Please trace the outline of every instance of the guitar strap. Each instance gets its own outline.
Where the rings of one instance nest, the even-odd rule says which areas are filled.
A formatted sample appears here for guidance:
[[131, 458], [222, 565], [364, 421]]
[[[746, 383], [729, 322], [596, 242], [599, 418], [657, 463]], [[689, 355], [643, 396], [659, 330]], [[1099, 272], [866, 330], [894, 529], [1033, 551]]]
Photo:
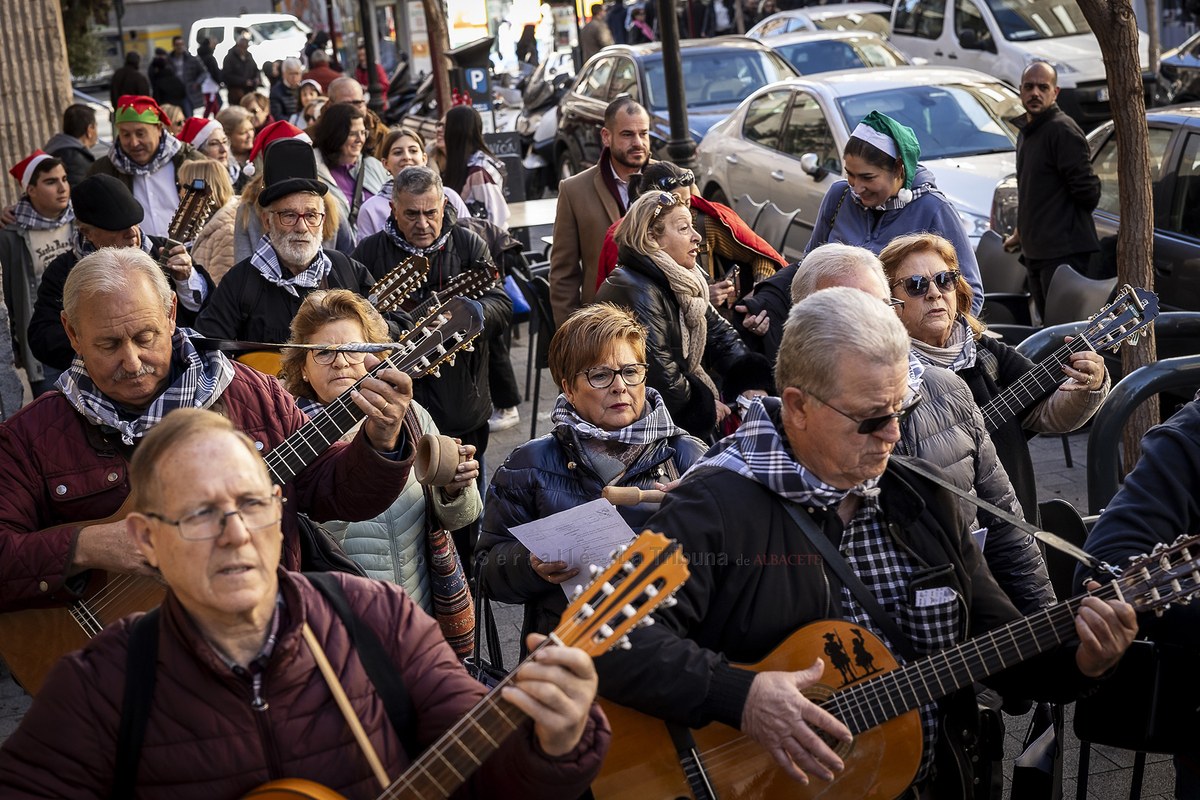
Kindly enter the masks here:
[[131, 626], [127, 654], [125, 684], [115, 762], [113, 787], [110, 797], [119, 800], [133, 798], [142, 744], [153, 698], [156, 676], [159, 628], [159, 608], [156, 607], [142, 616]]
[[903, 633], [893, 619], [887, 614], [873, 594], [851, 569], [837, 548], [811, 518], [808, 514], [793, 503], [785, 501], [782, 505], [819, 553], [824, 563], [849, 590], [880, 630], [909, 663], [918, 657], [908, 637]]

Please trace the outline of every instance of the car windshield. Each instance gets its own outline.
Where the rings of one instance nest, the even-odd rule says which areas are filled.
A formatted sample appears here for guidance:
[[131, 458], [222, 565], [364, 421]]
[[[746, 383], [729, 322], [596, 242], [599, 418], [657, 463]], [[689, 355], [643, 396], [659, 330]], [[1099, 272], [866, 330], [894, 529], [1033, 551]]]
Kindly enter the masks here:
[[876, 41], [816, 40], [775, 47], [801, 74], [806, 75], [823, 72], [866, 67], [889, 67], [904, 64], [905, 61], [884, 45]]
[[1063, 37], [1090, 33], [1091, 30], [1075, 0], [987, 0], [988, 5], [1004, 37], [1010, 41], [1023, 41]]
[[848, 128], [851, 132], [870, 111], [877, 110], [913, 129], [920, 143], [922, 160], [928, 160], [1014, 150], [1017, 132], [1007, 121], [1023, 113], [1019, 97], [1000, 83], [964, 83], [944, 86], [902, 86], [880, 91], [839, 98], [839, 104]]
[[251, 27], [265, 40], [298, 37], [304, 37], [304, 32], [291, 20], [274, 21], [254, 23]]
[[[727, 48], [682, 54], [682, 69], [686, 101], [689, 108], [707, 105], [735, 105], [766, 84], [792, 77], [794, 73], [780, 56], [772, 51], [762, 51], [739, 48]], [[644, 59], [648, 105], [653, 110], [667, 110], [667, 100], [662, 59], [660, 55]]]
[[890, 21], [887, 14], [873, 12], [863, 13], [851, 12], [846, 14], [831, 15], [822, 17], [814, 13], [814, 23], [820, 28], [826, 30], [865, 30], [887, 36], [890, 32]]

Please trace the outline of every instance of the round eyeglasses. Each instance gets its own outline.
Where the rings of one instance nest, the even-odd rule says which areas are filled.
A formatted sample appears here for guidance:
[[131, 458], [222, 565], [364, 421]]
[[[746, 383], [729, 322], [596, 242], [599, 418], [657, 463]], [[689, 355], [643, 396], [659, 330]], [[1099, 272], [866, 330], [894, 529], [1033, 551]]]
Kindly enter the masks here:
[[636, 386], [645, 382], [648, 364], [644, 363], [623, 364], [618, 370], [607, 367], [596, 367], [576, 373], [584, 375], [590, 386], [597, 389], [606, 389], [611, 386], [618, 374], [626, 386]]
[[359, 352], [344, 350], [318, 350], [312, 352], [312, 356], [315, 363], [319, 365], [326, 366], [332, 365], [336, 360], [338, 355], [343, 356], [347, 364], [352, 365], [356, 365], [361, 364], [365, 360], [366, 352]]
[[[931, 278], [924, 276], [910, 276], [893, 282], [890, 286], [902, 285], [907, 295], [912, 298], [921, 298], [927, 296], [931, 282]], [[957, 286], [961, 273], [957, 270], [948, 270], [935, 273], [932, 277], [932, 281], [937, 287], [939, 292], [946, 293], [953, 291]]]
[[255, 498], [246, 501], [232, 511], [224, 512], [212, 507], [201, 508], [173, 521], [154, 513], [146, 512], [145, 516], [158, 520], [167, 525], [178, 527], [182, 538], [191, 541], [203, 541], [217, 538], [224, 532], [228, 518], [233, 515], [237, 515], [247, 530], [251, 531], [263, 529], [281, 521], [282, 504], [287, 500], [274, 494], [267, 497]]

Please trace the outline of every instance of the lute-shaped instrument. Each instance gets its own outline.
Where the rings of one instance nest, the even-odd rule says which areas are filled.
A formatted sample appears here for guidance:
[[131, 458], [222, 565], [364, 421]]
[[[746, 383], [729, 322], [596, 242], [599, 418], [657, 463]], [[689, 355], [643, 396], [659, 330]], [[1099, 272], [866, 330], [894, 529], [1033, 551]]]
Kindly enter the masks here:
[[435, 291], [424, 301], [417, 302], [410, 300], [401, 306], [415, 318], [426, 315], [430, 308], [438, 303], [440, 297], [464, 297], [470, 299], [478, 299], [485, 292], [499, 282], [499, 275], [495, 267], [486, 266], [460, 273], [452, 278], [441, 288]]
[[[688, 577], [687, 561], [676, 542], [647, 530], [630, 545], [613, 552], [614, 562], [602, 571], [593, 566], [594, 578], [587, 588], [579, 590], [554, 631], [531, 655], [551, 645], [578, 647], [594, 657], [616, 646], [627, 646], [626, 634], [635, 626], [652, 624], [653, 619], [647, 616], [658, 604], [674, 605], [673, 595]], [[528, 717], [500, 696], [501, 689], [512, 681], [526, 659], [437, 741], [431, 745], [379, 796], [381, 800], [392, 800], [449, 797]], [[344, 800], [343, 796], [317, 783], [301, 779], [285, 779], [267, 783], [245, 796], [257, 800]]]
[[429, 260], [423, 256], [413, 255], [406, 259], [375, 283], [367, 299], [373, 304], [380, 313], [385, 313], [400, 305], [425, 277], [429, 269]]

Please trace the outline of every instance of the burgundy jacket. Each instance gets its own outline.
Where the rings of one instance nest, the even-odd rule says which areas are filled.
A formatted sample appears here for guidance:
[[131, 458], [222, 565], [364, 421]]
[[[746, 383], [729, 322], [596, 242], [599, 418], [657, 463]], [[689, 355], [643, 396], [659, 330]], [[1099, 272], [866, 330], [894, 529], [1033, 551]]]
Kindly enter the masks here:
[[[59, 391], [43, 394], [0, 426], [0, 611], [60, 605], [84, 595], [89, 572], [68, 580], [65, 576], [82, 523], [104, 519], [116, 513], [129, 495], [127, 451], [115, 435], [109, 442], [73, 408]], [[391, 461], [376, 453], [361, 431], [352, 442], [335, 444], [285, 486], [283, 567], [300, 569], [297, 510], [319, 520], [368, 520], [388, 509], [407, 479], [412, 460]], [[276, 380], [235, 362], [235, 378], [213, 409], [225, 415], [267, 453], [308, 420]]]
[[[142, 748], [136, 797], [170, 800], [235, 800], [264, 782], [284, 777], [316, 780], [351, 799], [377, 797], [380, 789], [300, 634], [306, 621], [322, 645], [390, 779], [395, 780], [410, 762], [338, 616], [304, 576], [279, 570], [280, 590], [285, 601], [278, 638], [262, 677], [263, 711], [253, 709], [251, 681], [234, 674], [201, 634], [172, 592], [168, 594], [160, 621], [159, 658], [153, 701]], [[17, 731], [0, 746], [0, 796], [106, 798], [111, 792], [130, 624], [141, 615], [132, 615], [105, 629], [84, 648], [58, 661]], [[402, 676], [415, 707], [417, 740], [427, 747], [478, 702], [485, 690], [459, 665], [436, 624], [394, 584], [338, 574], [352, 609], [377, 633]], [[581, 741], [574, 751], [557, 759], [541, 753], [528, 719], [453, 797], [563, 800], [580, 796], [598, 772], [612, 735], [602, 711], [594, 703]]]

